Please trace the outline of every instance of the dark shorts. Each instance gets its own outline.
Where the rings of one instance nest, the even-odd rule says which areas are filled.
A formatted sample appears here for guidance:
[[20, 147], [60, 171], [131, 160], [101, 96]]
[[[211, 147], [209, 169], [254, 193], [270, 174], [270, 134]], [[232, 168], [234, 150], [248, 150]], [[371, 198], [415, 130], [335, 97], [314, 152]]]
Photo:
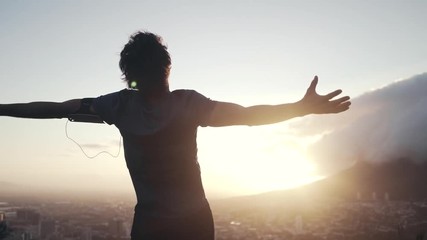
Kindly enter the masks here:
[[167, 218], [147, 216], [140, 216], [141, 214], [135, 213], [131, 236], [132, 240], [214, 240], [214, 226], [212, 213], [208, 205], [199, 211], [189, 215], [180, 217]]

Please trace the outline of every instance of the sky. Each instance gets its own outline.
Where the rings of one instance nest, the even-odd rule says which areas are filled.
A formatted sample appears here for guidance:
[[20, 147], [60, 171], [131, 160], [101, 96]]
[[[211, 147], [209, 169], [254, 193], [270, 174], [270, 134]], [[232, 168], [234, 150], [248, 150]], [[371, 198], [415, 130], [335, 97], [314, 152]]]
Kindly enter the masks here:
[[[299, 101], [315, 74], [319, 76], [318, 92], [322, 94], [339, 88], [354, 99], [362, 98], [366, 93], [425, 72], [427, 68], [427, 40], [426, 1], [377, 1], [337, 1], [268, 1], [89, 1], [77, 0], [73, 1], [35, 0], [22, 1], [2, 0], [0, 4], [0, 104], [39, 101], [63, 101], [75, 98], [94, 97], [125, 88], [118, 66], [119, 53], [131, 34], [139, 30], [147, 30], [162, 36], [172, 57], [171, 89], [194, 89], [212, 99], [233, 102], [246, 106], [257, 104], [274, 104]], [[120, 135], [114, 126], [68, 123], [64, 119], [34, 120], [0, 117], [0, 182], [9, 182], [24, 186], [67, 191], [84, 189], [123, 192], [133, 192], [120, 146]], [[250, 127], [200, 128], [198, 136], [199, 159], [206, 192], [210, 198], [250, 194], [292, 187], [324, 177], [319, 154], [311, 150], [322, 143], [326, 134], [337, 130], [333, 125], [326, 131], [303, 132], [309, 122], [313, 125], [309, 129], [319, 128], [324, 121], [334, 121], [336, 115], [301, 118], [270, 126]], [[73, 142], [66, 138], [65, 131], [91, 155], [105, 150], [114, 154], [121, 150], [118, 158], [104, 154], [89, 160]], [[342, 116], [340, 121], [350, 121], [351, 117]], [[358, 112], [357, 105], [349, 111]]]

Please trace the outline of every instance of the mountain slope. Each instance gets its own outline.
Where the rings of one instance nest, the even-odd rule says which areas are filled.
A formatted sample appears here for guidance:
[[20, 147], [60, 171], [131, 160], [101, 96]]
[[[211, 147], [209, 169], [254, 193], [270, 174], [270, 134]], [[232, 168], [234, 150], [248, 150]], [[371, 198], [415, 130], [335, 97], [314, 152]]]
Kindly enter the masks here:
[[401, 159], [380, 164], [373, 164], [361, 161], [357, 162], [354, 166], [335, 175], [311, 184], [295, 189], [269, 192], [256, 195], [239, 197], [217, 201], [212, 204], [216, 207], [238, 208], [255, 207], [265, 207], [306, 208], [316, 202], [335, 200], [356, 200], [359, 194], [361, 200], [373, 200], [373, 193], [375, 193], [377, 200], [384, 200], [386, 192], [391, 200], [418, 200], [427, 199], [427, 188], [425, 185], [427, 182], [427, 163], [415, 163], [406, 159]]

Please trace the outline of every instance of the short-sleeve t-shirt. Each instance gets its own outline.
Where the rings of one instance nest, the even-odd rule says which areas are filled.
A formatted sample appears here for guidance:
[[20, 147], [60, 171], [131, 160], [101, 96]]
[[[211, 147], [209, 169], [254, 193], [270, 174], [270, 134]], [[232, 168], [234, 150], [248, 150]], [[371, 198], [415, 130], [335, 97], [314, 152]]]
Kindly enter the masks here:
[[106, 123], [115, 125], [122, 135], [126, 162], [136, 193], [138, 203], [135, 210], [143, 215], [172, 216], [188, 214], [199, 209], [207, 204], [201, 180], [200, 169], [197, 158], [197, 146], [196, 139], [198, 126], [207, 126], [210, 114], [215, 105], [214, 101], [193, 90], [176, 90], [170, 93], [158, 103], [154, 104], [147, 103], [139, 91], [127, 89], [102, 96], [95, 99], [93, 103], [94, 110]]

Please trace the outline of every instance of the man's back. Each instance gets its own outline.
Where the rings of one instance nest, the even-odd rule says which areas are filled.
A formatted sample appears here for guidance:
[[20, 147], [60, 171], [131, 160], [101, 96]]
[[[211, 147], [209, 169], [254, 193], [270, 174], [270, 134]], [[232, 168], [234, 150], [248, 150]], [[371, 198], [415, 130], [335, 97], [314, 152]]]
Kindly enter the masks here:
[[200, 176], [200, 169], [197, 159], [197, 146], [196, 139], [198, 126], [206, 125], [205, 121], [208, 117], [215, 104], [215, 102], [192, 90], [179, 90], [171, 92], [155, 102], [149, 102], [139, 91], [131, 90], [124, 90], [96, 98], [93, 105], [95, 111], [108, 123], [116, 125], [123, 136], [126, 162], [131, 176], [138, 200], [138, 214], [158, 216], [173, 216], [189, 214], [206, 206], [207, 204]]

